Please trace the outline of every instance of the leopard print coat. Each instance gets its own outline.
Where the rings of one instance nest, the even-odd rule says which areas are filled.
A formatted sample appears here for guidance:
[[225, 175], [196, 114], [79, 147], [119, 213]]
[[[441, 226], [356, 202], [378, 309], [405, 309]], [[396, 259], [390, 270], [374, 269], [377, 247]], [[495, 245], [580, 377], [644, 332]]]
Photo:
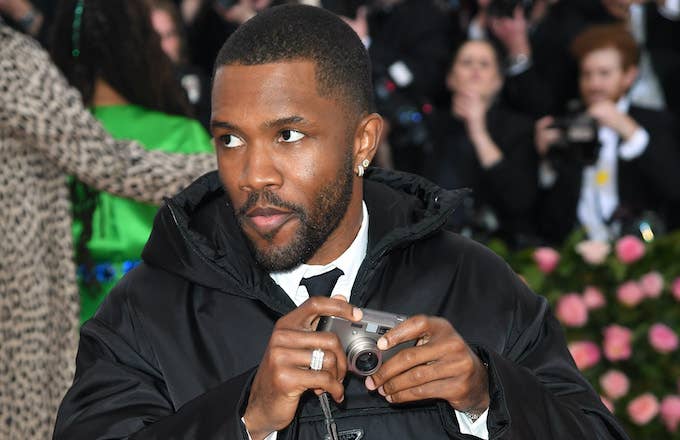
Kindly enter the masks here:
[[37, 43], [10, 29], [0, 21], [0, 366], [0, 439], [51, 439], [57, 408], [73, 377], [78, 335], [78, 295], [73, 258], [69, 194], [66, 175], [72, 175], [100, 190], [147, 202], [160, 203], [164, 196], [172, 195], [200, 175], [216, 167], [213, 155], [176, 156], [158, 152], [149, 152], [133, 142], [112, 140], [83, 106], [78, 92], [69, 86]]

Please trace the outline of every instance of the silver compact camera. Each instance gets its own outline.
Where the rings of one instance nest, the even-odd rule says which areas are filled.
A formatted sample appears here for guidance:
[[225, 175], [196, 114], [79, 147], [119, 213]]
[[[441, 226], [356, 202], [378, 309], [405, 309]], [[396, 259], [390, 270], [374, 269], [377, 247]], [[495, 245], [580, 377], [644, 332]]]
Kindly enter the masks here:
[[334, 333], [338, 336], [347, 356], [349, 370], [360, 376], [369, 376], [378, 370], [383, 363], [405, 348], [414, 346], [417, 341], [408, 341], [384, 351], [377, 348], [377, 340], [388, 331], [406, 320], [407, 316], [367, 309], [362, 309], [363, 317], [361, 321], [354, 322], [333, 316], [321, 316], [316, 331], [326, 331]]

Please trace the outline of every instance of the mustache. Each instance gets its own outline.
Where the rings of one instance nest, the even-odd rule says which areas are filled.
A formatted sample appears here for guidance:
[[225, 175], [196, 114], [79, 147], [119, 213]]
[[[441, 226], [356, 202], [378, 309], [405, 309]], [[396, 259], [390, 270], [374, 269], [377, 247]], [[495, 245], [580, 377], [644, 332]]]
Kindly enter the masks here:
[[236, 210], [236, 217], [243, 217], [247, 215], [247, 212], [257, 205], [260, 200], [265, 204], [277, 208], [281, 208], [292, 212], [302, 217], [306, 217], [304, 209], [298, 205], [291, 202], [286, 201], [276, 194], [267, 190], [259, 191], [250, 193], [243, 205]]

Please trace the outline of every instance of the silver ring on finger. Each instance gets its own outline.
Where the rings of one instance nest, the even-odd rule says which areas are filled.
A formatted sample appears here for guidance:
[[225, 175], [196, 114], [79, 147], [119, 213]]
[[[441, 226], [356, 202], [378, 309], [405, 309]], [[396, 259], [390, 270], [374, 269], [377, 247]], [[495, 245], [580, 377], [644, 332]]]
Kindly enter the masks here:
[[322, 368], [324, 357], [325, 354], [323, 350], [319, 349], [316, 349], [312, 351], [312, 355], [309, 368], [312, 370], [316, 371], [320, 371]]

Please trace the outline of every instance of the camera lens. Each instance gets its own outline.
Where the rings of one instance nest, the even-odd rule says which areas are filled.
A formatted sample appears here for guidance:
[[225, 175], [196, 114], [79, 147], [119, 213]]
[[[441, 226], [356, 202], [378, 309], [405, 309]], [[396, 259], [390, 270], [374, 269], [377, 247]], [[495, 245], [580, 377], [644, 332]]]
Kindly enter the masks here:
[[347, 349], [348, 361], [350, 370], [359, 375], [366, 376], [373, 374], [380, 366], [382, 357], [380, 352], [377, 348], [375, 340], [368, 338], [360, 338], [351, 342]]
[[368, 351], [360, 354], [361, 355], [357, 356], [355, 364], [357, 369], [358, 370], [365, 373], [373, 370], [377, 367], [379, 360], [378, 356], [372, 351]]

